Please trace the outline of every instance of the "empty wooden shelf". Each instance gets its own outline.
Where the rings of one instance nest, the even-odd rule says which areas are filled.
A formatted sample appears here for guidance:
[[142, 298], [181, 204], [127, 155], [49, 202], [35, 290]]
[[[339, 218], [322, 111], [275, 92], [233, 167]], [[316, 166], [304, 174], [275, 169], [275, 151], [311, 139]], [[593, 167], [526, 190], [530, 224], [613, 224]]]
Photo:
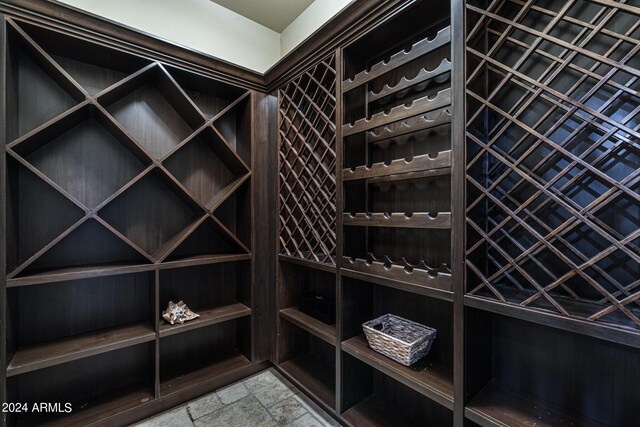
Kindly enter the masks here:
[[280, 310], [280, 316], [285, 319], [313, 334], [330, 344], [335, 345], [335, 327], [326, 324], [302, 312], [296, 308], [293, 307]]
[[66, 338], [18, 349], [7, 367], [7, 377], [86, 357], [154, 340], [156, 335], [150, 325], [143, 323], [142, 324], [130, 325], [78, 336]]

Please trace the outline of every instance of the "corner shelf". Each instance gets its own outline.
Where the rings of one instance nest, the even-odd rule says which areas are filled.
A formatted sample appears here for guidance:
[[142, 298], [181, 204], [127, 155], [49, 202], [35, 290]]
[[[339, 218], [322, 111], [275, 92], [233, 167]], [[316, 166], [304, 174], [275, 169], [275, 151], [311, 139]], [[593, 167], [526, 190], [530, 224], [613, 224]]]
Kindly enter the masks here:
[[[7, 16], [2, 18], [2, 55], [6, 68], [6, 155], [0, 169], [6, 176], [7, 209], [0, 217], [7, 218], [7, 235], [2, 250], [7, 255], [6, 306], [6, 351], [0, 357], [6, 364], [6, 400], [14, 402], [71, 402], [72, 414], [8, 415], [7, 425], [123, 424], [160, 408], [165, 394], [174, 402], [217, 385], [252, 369], [254, 311], [252, 237], [252, 149], [255, 112], [264, 108], [254, 103], [254, 92], [131, 53], [95, 38]], [[161, 305], [181, 295], [201, 316], [191, 323], [169, 327], [159, 322]]]

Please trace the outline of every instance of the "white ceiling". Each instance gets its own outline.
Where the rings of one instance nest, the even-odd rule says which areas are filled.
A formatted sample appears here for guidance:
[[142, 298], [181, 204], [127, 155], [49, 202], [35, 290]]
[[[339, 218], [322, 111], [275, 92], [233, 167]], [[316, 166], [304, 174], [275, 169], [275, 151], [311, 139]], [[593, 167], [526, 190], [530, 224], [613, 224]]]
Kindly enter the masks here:
[[280, 33], [304, 11], [315, 0], [211, 0], [214, 2], [243, 16]]

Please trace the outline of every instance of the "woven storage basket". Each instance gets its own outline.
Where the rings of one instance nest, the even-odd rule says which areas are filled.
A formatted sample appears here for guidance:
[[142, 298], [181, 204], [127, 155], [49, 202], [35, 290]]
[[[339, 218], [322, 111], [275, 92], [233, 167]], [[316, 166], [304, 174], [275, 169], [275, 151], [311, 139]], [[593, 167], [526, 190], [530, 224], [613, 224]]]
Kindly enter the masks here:
[[363, 324], [363, 329], [370, 346], [374, 350], [406, 366], [410, 366], [429, 353], [432, 344], [436, 336], [437, 330], [391, 314], [387, 314]]

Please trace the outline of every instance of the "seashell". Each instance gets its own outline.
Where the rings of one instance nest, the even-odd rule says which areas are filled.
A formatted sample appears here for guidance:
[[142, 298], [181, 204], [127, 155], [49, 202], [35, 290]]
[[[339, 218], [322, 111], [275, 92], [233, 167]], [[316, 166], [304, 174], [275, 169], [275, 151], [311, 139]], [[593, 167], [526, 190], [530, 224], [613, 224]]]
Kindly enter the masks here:
[[200, 315], [193, 312], [189, 309], [185, 303], [181, 299], [177, 304], [172, 301], [169, 302], [167, 308], [162, 315], [165, 321], [172, 325], [176, 323], [183, 323], [200, 317]]

